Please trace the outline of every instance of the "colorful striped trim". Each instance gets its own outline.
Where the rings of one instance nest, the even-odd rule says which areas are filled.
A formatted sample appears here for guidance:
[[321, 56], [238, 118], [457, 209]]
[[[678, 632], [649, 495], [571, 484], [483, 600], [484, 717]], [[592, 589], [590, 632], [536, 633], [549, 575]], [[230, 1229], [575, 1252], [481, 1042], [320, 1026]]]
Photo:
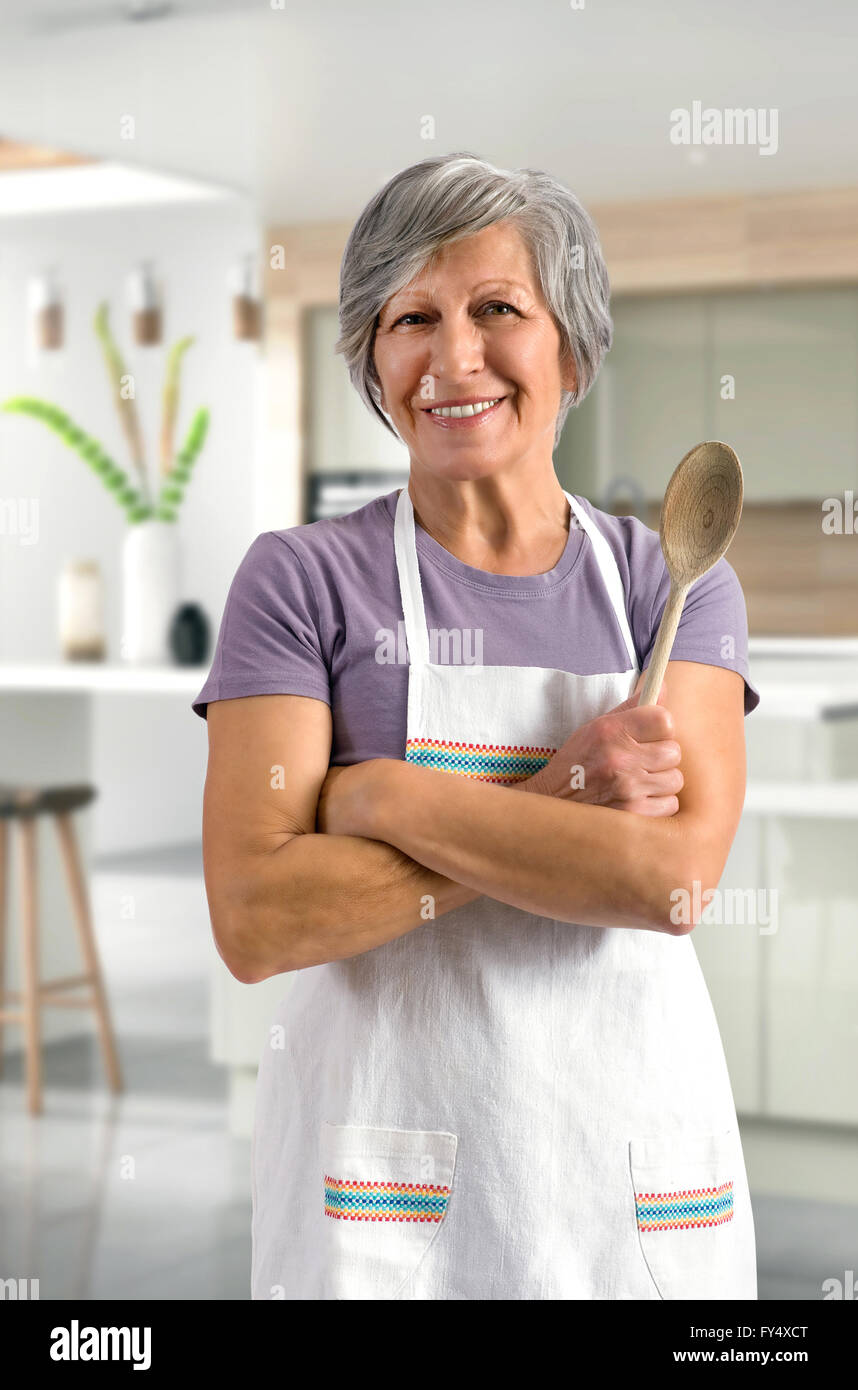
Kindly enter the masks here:
[[508, 784], [525, 780], [546, 765], [557, 750], [553, 748], [541, 747], [476, 744], [424, 738], [408, 738], [406, 746], [405, 761], [475, 779]]
[[635, 1193], [636, 1211], [638, 1228], [643, 1231], [682, 1230], [723, 1225], [733, 1219], [733, 1182], [730, 1180], [718, 1186], [699, 1189], [680, 1190], [662, 1193]]
[[348, 1180], [337, 1179], [325, 1174], [325, 1215], [333, 1218], [351, 1220], [440, 1222], [445, 1214], [451, 1190], [448, 1186]]

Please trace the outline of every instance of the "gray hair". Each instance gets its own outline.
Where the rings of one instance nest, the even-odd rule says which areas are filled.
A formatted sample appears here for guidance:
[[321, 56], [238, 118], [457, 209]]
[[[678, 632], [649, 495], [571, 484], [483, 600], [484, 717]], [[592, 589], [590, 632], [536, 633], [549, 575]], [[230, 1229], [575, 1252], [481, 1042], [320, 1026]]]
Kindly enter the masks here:
[[568, 410], [585, 398], [612, 343], [613, 325], [609, 310], [609, 281], [595, 224], [576, 196], [554, 176], [537, 169], [502, 170], [464, 151], [425, 159], [397, 173], [371, 199], [357, 219], [346, 244], [340, 269], [338, 352], [343, 354], [352, 383], [363, 400], [395, 437], [399, 437], [380, 406], [380, 384], [374, 361], [374, 343], [379, 313], [389, 298], [404, 288], [446, 244], [469, 236], [492, 224], [509, 219], [517, 225], [533, 257], [543, 295], [561, 335], [561, 358], [571, 354], [576, 369], [577, 391], [562, 390], [554, 440], [556, 448]]

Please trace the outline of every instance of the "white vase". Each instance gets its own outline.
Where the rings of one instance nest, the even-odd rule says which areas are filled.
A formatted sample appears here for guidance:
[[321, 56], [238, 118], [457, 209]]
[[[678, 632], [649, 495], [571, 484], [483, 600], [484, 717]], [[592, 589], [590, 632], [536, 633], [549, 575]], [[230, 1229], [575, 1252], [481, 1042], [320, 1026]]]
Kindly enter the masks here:
[[122, 630], [120, 648], [122, 659], [131, 664], [174, 664], [169, 645], [169, 627], [181, 599], [181, 563], [180, 540], [177, 523], [152, 519], [130, 524], [123, 543], [122, 564], [123, 587], [122, 598]]

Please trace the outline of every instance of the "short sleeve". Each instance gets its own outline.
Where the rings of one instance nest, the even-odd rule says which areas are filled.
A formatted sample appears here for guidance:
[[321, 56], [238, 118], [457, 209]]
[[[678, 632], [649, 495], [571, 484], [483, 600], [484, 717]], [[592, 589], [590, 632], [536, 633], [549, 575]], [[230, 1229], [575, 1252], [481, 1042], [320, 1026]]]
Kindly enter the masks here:
[[[744, 596], [738, 576], [724, 556], [692, 585], [686, 597], [670, 658], [719, 666], [734, 670], [741, 675], [745, 683], [744, 700], [745, 716], [760, 704], [760, 693], [751, 682], [748, 655], [748, 623]], [[651, 637], [643, 658], [643, 668], [649, 663], [668, 594], [670, 581], [662, 558], [663, 575], [657, 589], [649, 626]]]
[[190, 708], [204, 719], [208, 702], [262, 694], [294, 694], [317, 698], [331, 704], [330, 679], [320, 634], [319, 609], [310, 581], [300, 558], [283, 533], [263, 532], [253, 541], [240, 564], [229, 589], [209, 675]]

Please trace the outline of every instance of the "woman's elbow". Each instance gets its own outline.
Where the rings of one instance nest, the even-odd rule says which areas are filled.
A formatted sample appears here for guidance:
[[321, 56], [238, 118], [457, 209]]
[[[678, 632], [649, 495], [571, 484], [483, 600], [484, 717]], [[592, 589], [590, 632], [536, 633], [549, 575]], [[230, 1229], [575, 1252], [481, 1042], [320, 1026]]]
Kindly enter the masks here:
[[215, 933], [215, 942], [219, 955], [230, 974], [241, 984], [256, 984], [267, 978], [267, 972], [263, 971], [259, 962], [254, 959], [252, 955], [240, 951], [231, 943], [225, 943]]
[[291, 939], [288, 930], [277, 934], [281, 947], [276, 962], [271, 959], [270, 944], [270, 933], [265, 932], [252, 902], [243, 896], [225, 894], [220, 896], [210, 895], [210, 918], [213, 937], [218, 954], [231, 975], [241, 984], [257, 984], [276, 974], [286, 973], [296, 968], [282, 948], [282, 941]]
[[725, 865], [701, 855], [668, 870], [663, 876], [654, 912], [654, 928], [672, 936], [684, 936], [690, 934], [698, 924], [716, 892]]
[[210, 921], [215, 948], [229, 973], [239, 982], [245, 984], [258, 983], [264, 976], [261, 972], [261, 964], [253, 952], [246, 928], [246, 914], [234, 911], [227, 903], [210, 898]]

